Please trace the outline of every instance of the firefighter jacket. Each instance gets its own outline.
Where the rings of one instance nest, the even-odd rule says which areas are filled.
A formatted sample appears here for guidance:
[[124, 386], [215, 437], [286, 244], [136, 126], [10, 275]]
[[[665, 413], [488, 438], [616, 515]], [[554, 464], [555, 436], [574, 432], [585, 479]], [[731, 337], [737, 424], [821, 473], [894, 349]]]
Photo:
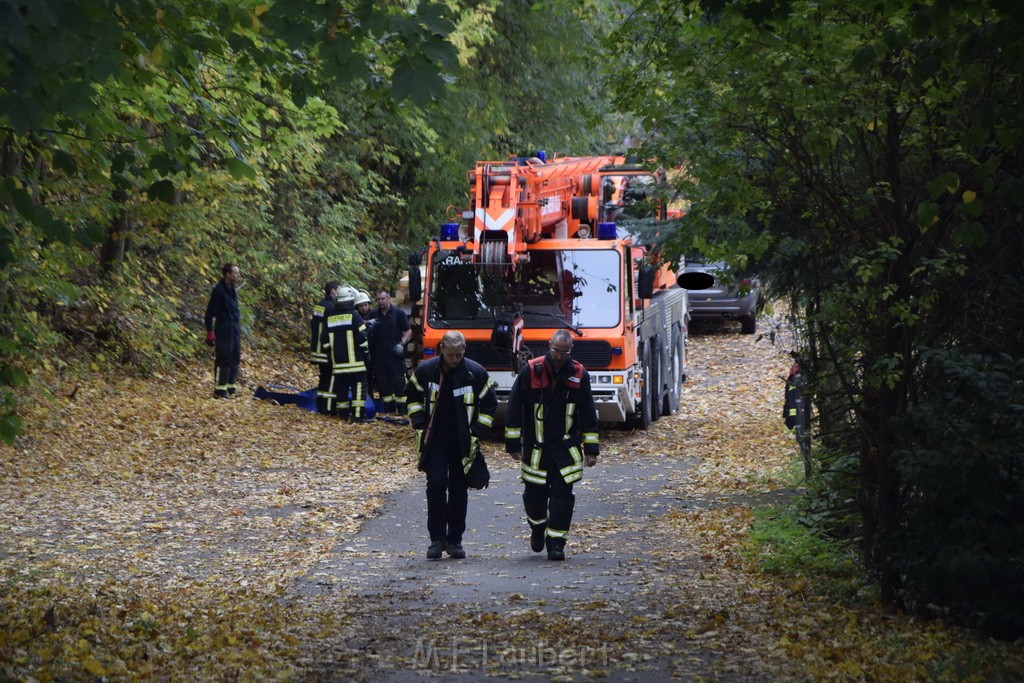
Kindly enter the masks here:
[[365, 372], [364, 362], [367, 350], [366, 327], [361, 316], [351, 305], [345, 306], [337, 305], [334, 311], [326, 319], [327, 338], [330, 349], [329, 353], [334, 375], [361, 372]]
[[218, 344], [229, 344], [233, 338], [237, 340], [240, 335], [240, 315], [236, 290], [234, 286], [227, 284], [222, 278], [212, 290], [204, 318], [204, 324], [207, 331], [213, 330]]
[[436, 405], [442, 381], [451, 387], [455, 401], [455, 427], [457, 432], [463, 471], [467, 473], [479, 448], [479, 439], [493, 424], [497, 408], [497, 399], [493, 383], [484, 367], [466, 357], [455, 369], [442, 373], [442, 359], [439, 355], [417, 366], [406, 388], [408, 417], [416, 430], [419, 453], [422, 459], [428, 438], [427, 431]]
[[334, 300], [328, 297], [314, 306], [310, 326], [310, 341], [309, 345], [310, 355], [310, 362], [318, 364], [327, 364], [331, 362], [329, 355], [330, 349], [328, 342], [327, 320], [336, 311]]
[[532, 360], [520, 370], [510, 392], [505, 418], [506, 450], [511, 453], [524, 452], [523, 481], [543, 484], [546, 478], [543, 472], [538, 470], [541, 452], [545, 444], [560, 443], [573, 457], [574, 465], [562, 471], [566, 484], [582, 479], [583, 465], [582, 454], [599, 455], [598, 416], [592, 393], [589, 374], [580, 363], [570, 358], [556, 375], [550, 362], [549, 354]]
[[783, 414], [785, 425], [788, 429], [794, 429], [799, 426], [805, 428], [809, 426], [810, 418], [810, 408], [809, 403], [803, 395], [804, 381], [799, 365], [794, 363], [786, 380]]

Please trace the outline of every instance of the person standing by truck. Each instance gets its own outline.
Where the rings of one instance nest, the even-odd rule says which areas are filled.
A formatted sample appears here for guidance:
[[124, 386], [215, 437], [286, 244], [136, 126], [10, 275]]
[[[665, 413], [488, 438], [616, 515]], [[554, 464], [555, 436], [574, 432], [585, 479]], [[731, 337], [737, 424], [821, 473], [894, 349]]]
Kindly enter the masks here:
[[381, 289], [377, 295], [378, 308], [376, 313], [370, 352], [374, 380], [383, 404], [383, 412], [405, 414], [406, 410], [406, 376], [405, 353], [406, 345], [411, 338], [412, 332], [406, 312], [392, 305], [391, 294], [388, 290]]
[[222, 266], [222, 278], [212, 290], [204, 318], [204, 324], [206, 331], [206, 345], [215, 347], [214, 384], [214, 397], [219, 398], [231, 398], [235, 393], [241, 354], [240, 349], [241, 328], [236, 286], [240, 279], [240, 269], [236, 264], [227, 263]]
[[519, 372], [510, 391], [505, 418], [506, 451], [520, 464], [525, 489], [522, 497], [531, 534], [531, 550], [540, 552], [546, 548], [548, 560], [565, 560], [564, 549], [574, 509], [573, 483], [583, 478], [583, 466], [594, 467], [599, 452], [598, 419], [589, 374], [580, 363], [571, 358], [572, 336], [561, 328], [552, 335], [547, 354], [529, 361]]

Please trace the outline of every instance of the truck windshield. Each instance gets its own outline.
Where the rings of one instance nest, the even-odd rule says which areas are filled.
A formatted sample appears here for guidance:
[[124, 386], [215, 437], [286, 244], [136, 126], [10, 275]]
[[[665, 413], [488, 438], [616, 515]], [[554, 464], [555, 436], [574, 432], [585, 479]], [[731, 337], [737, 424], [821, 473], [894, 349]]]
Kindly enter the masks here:
[[619, 325], [621, 312], [621, 255], [613, 250], [534, 250], [529, 253], [531, 260], [519, 270], [490, 266], [478, 266], [447, 253], [434, 254], [428, 303], [428, 319], [431, 326], [438, 328], [488, 328], [493, 326], [495, 319], [509, 313], [521, 312], [528, 328], [574, 327], [579, 328], [611, 328]]

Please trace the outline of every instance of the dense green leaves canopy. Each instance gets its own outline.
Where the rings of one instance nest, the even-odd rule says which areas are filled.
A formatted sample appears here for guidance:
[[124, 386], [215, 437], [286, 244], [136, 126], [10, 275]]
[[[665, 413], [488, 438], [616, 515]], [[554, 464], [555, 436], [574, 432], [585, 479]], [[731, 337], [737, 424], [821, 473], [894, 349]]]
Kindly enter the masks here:
[[[195, 354], [195, 334], [207, 293], [225, 261], [240, 263], [247, 285], [242, 291], [247, 343], [297, 346], [305, 309], [327, 280], [341, 279], [361, 287], [394, 286], [409, 249], [425, 242], [449, 207], [466, 201], [465, 171], [476, 160], [543, 148], [562, 153], [590, 151], [619, 136], [610, 133], [607, 99], [592, 97], [601, 69], [589, 52], [604, 28], [593, 8], [554, 4], [539, 11], [524, 2], [311, 2], [307, 0], [81, 0], [0, 0], [0, 205], [8, 218], [0, 227], [0, 324], [4, 331], [0, 354], [1, 437], [13, 440], [20, 427], [10, 385], [26, 381], [29, 372], [65, 374], [80, 364], [145, 371]], [[76, 356], [53, 352], [74, 340]], [[559, 40], [563, 29], [580, 36], [580, 41]]]
[[[651, 133], [650, 153], [684, 167], [683, 188], [694, 205], [669, 243], [677, 254], [697, 250], [732, 259], [740, 268], [755, 268], [793, 302], [802, 334], [795, 348], [815, 382], [822, 443], [833, 450], [822, 470], [835, 475], [826, 487], [836, 500], [856, 499], [867, 562], [879, 573], [885, 598], [892, 604], [903, 602], [902, 577], [892, 563], [894, 541], [928, 477], [900, 478], [901, 459], [914, 450], [899, 422], [930, 400], [943, 373], [922, 352], [929, 348], [954, 348], [966, 353], [1022, 355], [1024, 318], [1015, 305], [991, 307], [987, 303], [1016, 301], [1024, 292], [1022, 208], [1024, 117], [1021, 95], [1024, 42], [1020, 5], [998, 1], [836, 3], [682, 2], [643, 2], [614, 36], [616, 44], [632, 46], [632, 65], [617, 81], [618, 101], [642, 116]], [[1014, 492], [1003, 513], [1020, 505], [1021, 481], [1004, 471]]]

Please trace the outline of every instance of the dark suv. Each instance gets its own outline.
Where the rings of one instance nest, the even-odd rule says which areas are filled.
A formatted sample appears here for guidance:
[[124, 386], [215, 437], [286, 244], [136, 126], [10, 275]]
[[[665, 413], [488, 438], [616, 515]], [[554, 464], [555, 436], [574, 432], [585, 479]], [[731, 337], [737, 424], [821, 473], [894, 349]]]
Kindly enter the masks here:
[[755, 278], [735, 279], [725, 261], [706, 263], [699, 258], [688, 258], [677, 279], [680, 286], [687, 289], [690, 316], [694, 319], [713, 319], [739, 320], [742, 334], [753, 334], [756, 330], [756, 319], [763, 305], [763, 294], [759, 281]]

